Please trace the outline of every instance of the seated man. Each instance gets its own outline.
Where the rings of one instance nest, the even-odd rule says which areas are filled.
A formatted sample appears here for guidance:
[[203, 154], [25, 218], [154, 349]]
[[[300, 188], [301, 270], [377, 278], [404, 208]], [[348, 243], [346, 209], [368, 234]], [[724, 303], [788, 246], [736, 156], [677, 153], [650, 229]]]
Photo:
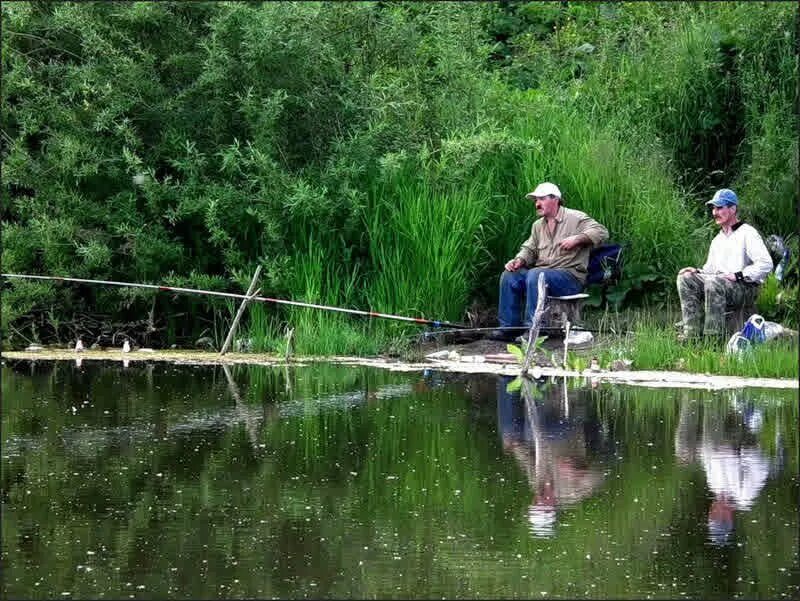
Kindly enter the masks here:
[[686, 267], [678, 271], [677, 288], [681, 304], [683, 332], [678, 335], [680, 339], [704, 336], [725, 338], [725, 312], [727, 307], [738, 307], [755, 302], [761, 284], [773, 268], [773, 261], [761, 237], [755, 228], [738, 219], [738, 196], [731, 189], [719, 189], [706, 204], [712, 206], [712, 216], [721, 230], [711, 242], [707, 259], [702, 268]]
[[[583, 212], [562, 207], [562, 196], [558, 186], [547, 182], [541, 184], [525, 197], [534, 201], [537, 214], [540, 218], [533, 223], [530, 236], [523, 244], [515, 258], [507, 262], [500, 280], [499, 319], [501, 327], [531, 326], [538, 298], [537, 284], [540, 273], [544, 273], [549, 295], [558, 296], [576, 294], [582, 291], [586, 282], [589, 253], [592, 247], [603, 243], [608, 237], [608, 230]], [[501, 330], [493, 331], [491, 338], [503, 340], [513, 340], [513, 330]], [[526, 297], [524, 317], [521, 321], [522, 296]]]

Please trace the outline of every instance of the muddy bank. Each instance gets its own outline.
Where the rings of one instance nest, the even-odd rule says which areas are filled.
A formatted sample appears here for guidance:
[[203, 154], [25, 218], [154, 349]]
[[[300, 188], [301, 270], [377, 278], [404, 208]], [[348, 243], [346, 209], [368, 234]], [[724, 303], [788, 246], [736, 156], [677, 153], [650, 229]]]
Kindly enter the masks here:
[[[342, 357], [294, 357], [288, 362], [281, 356], [252, 353], [231, 353], [221, 356], [215, 352], [176, 350], [162, 350], [149, 352], [133, 351], [125, 354], [119, 350], [90, 350], [78, 353], [68, 350], [45, 349], [33, 352], [16, 351], [2, 353], [3, 360], [30, 360], [35, 361], [68, 360], [80, 363], [84, 361], [118, 361], [126, 366], [133, 362], [158, 361], [180, 364], [207, 365], [242, 364], [297, 367], [322, 362], [345, 365], [374, 367], [396, 371], [422, 371], [431, 369], [459, 373], [493, 374], [515, 376], [520, 374], [521, 368], [505, 350], [503, 343], [483, 343], [474, 347], [460, 347], [457, 353], [452, 353], [439, 359], [428, 359], [412, 362], [386, 358]], [[533, 377], [563, 376], [584, 378], [592, 382], [614, 382], [651, 387], [683, 387], [713, 389], [752, 387], [798, 389], [798, 381], [790, 379], [738, 377], [668, 371], [597, 371], [585, 370], [581, 372], [539, 364], [530, 371]]]

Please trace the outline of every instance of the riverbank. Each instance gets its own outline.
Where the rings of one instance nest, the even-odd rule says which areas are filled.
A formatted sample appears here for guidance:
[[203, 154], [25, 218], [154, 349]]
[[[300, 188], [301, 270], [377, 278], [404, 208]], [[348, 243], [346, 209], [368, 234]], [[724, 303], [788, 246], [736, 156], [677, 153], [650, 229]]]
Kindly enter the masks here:
[[[448, 351], [448, 358], [405, 361], [397, 359], [338, 356], [324, 357], [292, 357], [288, 362], [284, 357], [268, 354], [246, 353], [230, 353], [222, 356], [214, 352], [178, 350], [162, 350], [149, 352], [135, 351], [126, 354], [118, 350], [90, 350], [78, 353], [69, 350], [43, 349], [35, 352], [15, 351], [2, 353], [3, 360], [51, 361], [60, 360], [75, 361], [80, 364], [84, 361], [120, 361], [125, 367], [135, 362], [157, 361], [178, 364], [213, 365], [245, 364], [270, 366], [299, 367], [322, 362], [344, 365], [373, 367], [406, 372], [434, 370], [458, 373], [475, 373], [514, 376], [520, 375], [521, 367], [509, 353], [468, 354], [464, 352]], [[579, 370], [537, 365], [530, 372], [535, 378], [552, 376], [585, 378], [593, 382], [611, 382], [653, 387], [720, 389], [751, 387], [787, 389], [799, 389], [797, 379], [746, 377], [672, 371], [591, 370], [587, 369]]]

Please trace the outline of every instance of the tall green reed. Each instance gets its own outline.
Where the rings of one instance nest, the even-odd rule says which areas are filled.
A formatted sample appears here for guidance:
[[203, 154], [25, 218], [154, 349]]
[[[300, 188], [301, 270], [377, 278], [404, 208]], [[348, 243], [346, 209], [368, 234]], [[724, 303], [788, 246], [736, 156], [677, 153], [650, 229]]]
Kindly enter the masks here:
[[411, 315], [451, 320], [460, 319], [469, 299], [472, 283], [472, 274], [481, 259], [480, 227], [488, 212], [488, 198], [476, 187], [438, 191], [416, 181], [401, 181], [394, 187], [380, 189], [372, 211], [365, 219], [373, 268], [366, 292], [369, 305], [373, 310], [388, 312], [403, 312]]
[[249, 339], [251, 351], [259, 352], [267, 351], [276, 348], [276, 340], [278, 329], [278, 325], [274, 312], [271, 313], [269, 308], [262, 303], [251, 303], [248, 308], [248, 314], [249, 318], [247, 331], [247, 335], [242, 338]]
[[[292, 337], [295, 351], [300, 354], [328, 355], [343, 354], [375, 354], [379, 349], [382, 338], [380, 327], [360, 317], [318, 309], [291, 307], [286, 312], [286, 328], [294, 330]], [[355, 306], [361, 298], [359, 287], [362, 277], [357, 264], [348, 272], [348, 266], [329, 261], [326, 246], [312, 242], [305, 251], [296, 254], [290, 278], [290, 288], [294, 300], [347, 308], [362, 308]]]

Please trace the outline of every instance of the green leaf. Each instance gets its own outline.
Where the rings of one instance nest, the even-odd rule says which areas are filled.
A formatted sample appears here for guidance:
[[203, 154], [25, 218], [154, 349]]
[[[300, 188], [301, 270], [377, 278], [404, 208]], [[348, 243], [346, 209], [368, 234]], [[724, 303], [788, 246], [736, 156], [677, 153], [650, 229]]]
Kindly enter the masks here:
[[518, 391], [521, 389], [522, 381], [521, 377], [518, 376], [513, 380], [506, 386], [506, 393], [513, 393]]
[[525, 355], [521, 348], [517, 346], [512, 344], [508, 344], [507, 347], [508, 352], [514, 356], [521, 364], [524, 360]]

